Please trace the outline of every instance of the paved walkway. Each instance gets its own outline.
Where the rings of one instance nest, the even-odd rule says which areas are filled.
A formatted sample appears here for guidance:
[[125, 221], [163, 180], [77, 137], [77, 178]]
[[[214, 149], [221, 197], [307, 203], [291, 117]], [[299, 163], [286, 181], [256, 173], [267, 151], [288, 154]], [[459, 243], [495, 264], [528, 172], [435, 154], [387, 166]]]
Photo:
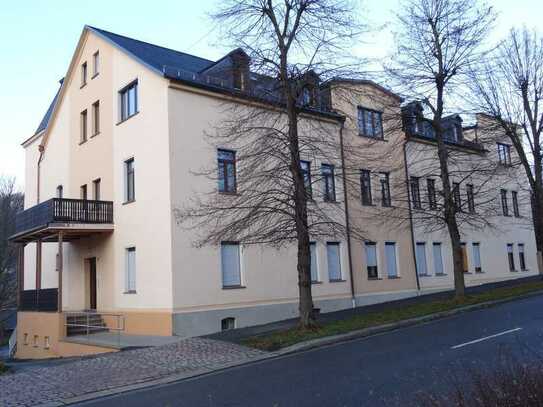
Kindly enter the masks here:
[[91, 393], [127, 386], [175, 375], [186, 374], [187, 377], [220, 369], [267, 357], [267, 353], [234, 344], [203, 338], [181, 339], [176, 343], [149, 348], [130, 350], [88, 358], [60, 365], [33, 369], [17, 373], [0, 376], [0, 406], [60, 405], [64, 401]]

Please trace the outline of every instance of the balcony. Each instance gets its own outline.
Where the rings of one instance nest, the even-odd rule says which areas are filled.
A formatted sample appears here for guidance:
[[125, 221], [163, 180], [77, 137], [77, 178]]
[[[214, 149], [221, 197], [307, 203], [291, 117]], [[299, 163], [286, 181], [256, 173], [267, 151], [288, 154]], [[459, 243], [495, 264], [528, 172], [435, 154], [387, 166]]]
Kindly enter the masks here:
[[43, 202], [22, 212], [17, 215], [15, 233], [9, 240], [19, 243], [26, 243], [39, 240], [44, 241], [57, 241], [59, 232], [63, 232], [65, 241], [72, 240], [98, 233], [111, 232], [113, 228], [113, 202], [105, 201], [74, 199], [54, 198]]

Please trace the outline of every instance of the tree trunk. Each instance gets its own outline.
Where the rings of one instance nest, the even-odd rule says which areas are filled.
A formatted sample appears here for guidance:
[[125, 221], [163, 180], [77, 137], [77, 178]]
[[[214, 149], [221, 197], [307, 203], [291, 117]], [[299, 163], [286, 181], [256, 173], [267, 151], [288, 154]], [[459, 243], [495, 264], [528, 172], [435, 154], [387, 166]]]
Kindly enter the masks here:
[[300, 317], [299, 326], [304, 329], [310, 328], [315, 325], [311, 287], [310, 264], [310, 246], [307, 207], [307, 192], [305, 186], [303, 173], [301, 172], [298, 132], [298, 115], [296, 109], [295, 100], [290, 89], [287, 95], [287, 111], [289, 131], [289, 146], [291, 158], [290, 168], [294, 182], [294, 200], [298, 256], [297, 257], [298, 284], [299, 290], [299, 313]]

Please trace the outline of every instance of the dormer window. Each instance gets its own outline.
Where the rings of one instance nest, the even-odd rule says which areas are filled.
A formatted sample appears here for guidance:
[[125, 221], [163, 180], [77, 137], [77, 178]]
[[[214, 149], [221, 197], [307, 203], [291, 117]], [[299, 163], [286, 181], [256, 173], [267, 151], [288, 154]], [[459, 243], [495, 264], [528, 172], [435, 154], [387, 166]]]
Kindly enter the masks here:
[[233, 72], [233, 85], [234, 89], [240, 90], [244, 90], [245, 86], [245, 80], [244, 75], [241, 69], [239, 68], [235, 68]]
[[313, 91], [309, 86], [305, 86], [302, 90], [302, 105], [305, 106], [313, 106], [314, 104], [314, 96]]

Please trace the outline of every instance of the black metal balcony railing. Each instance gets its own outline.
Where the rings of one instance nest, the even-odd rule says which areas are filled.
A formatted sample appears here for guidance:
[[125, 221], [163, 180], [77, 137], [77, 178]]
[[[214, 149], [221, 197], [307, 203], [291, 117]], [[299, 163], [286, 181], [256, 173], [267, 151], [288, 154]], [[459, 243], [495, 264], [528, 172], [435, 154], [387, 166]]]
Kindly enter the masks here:
[[28, 290], [24, 290], [20, 292], [20, 296], [19, 311], [41, 311], [56, 312], [58, 309], [58, 288], [48, 288], [50, 289]]
[[18, 214], [16, 220], [16, 234], [46, 226], [52, 223], [113, 224], [113, 202], [107, 201], [102, 201], [75, 199], [53, 198], [28, 209]]

